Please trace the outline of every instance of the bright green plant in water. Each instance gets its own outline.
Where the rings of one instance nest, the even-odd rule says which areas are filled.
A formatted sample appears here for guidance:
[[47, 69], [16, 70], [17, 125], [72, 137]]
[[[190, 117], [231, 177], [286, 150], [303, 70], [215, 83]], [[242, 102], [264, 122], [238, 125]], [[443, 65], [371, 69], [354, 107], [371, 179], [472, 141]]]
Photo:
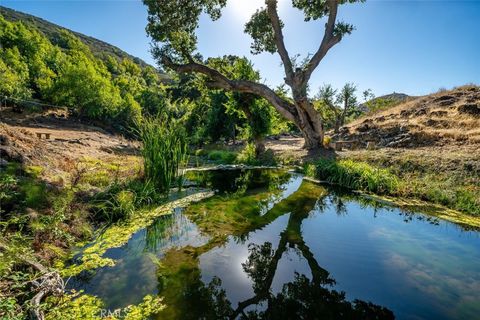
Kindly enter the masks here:
[[171, 185], [180, 175], [180, 169], [186, 164], [188, 157], [187, 153], [188, 147], [186, 133], [182, 127], [172, 120], [163, 119], [158, 117], [156, 118], [148, 118], [139, 124], [139, 128], [138, 132], [143, 145], [142, 152], [144, 164], [144, 170], [146, 179], [152, 182], [159, 191], [163, 193], [168, 193]]

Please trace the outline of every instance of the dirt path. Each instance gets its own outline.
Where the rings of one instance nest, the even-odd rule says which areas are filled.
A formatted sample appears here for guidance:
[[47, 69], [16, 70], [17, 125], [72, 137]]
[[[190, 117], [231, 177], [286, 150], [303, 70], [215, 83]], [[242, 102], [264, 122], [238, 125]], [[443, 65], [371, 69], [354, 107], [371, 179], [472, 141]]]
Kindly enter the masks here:
[[[39, 115], [23, 115], [13, 114], [2, 110], [0, 120], [0, 157], [4, 160], [19, 160], [28, 165], [35, 165], [44, 168], [48, 176], [56, 174], [63, 171], [67, 172], [71, 171], [75, 164], [82, 159], [93, 159], [111, 162], [138, 161], [139, 143], [115, 134], [111, 134], [100, 128], [74, 121], [58, 112]], [[50, 134], [50, 139], [36, 137], [37, 133]]]

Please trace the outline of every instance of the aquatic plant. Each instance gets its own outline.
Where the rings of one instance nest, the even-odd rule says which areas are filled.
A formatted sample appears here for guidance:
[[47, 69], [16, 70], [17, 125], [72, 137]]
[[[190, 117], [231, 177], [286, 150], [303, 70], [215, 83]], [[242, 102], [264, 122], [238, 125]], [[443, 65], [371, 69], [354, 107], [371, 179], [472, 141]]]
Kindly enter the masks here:
[[82, 252], [81, 263], [65, 267], [62, 261], [58, 261], [56, 267], [61, 270], [62, 276], [73, 276], [85, 270], [91, 270], [105, 266], [113, 266], [116, 262], [109, 258], [103, 257], [104, 253], [111, 248], [116, 248], [121, 246], [128, 242], [128, 241], [135, 232], [152, 224], [153, 221], [160, 216], [170, 214], [175, 207], [185, 207], [193, 203], [207, 198], [213, 196], [213, 192], [198, 192], [171, 202], [168, 202], [154, 209], [135, 210], [130, 216], [120, 222], [115, 223], [110, 226], [102, 233], [101, 237], [97, 239], [85, 248]]
[[159, 191], [167, 194], [172, 183], [180, 174], [180, 168], [187, 163], [187, 149], [188, 149], [186, 133], [182, 127], [172, 120], [167, 120], [159, 117], [153, 118], [145, 118], [139, 125], [138, 133], [143, 145], [142, 152], [144, 164], [144, 170], [146, 179], [152, 182]]

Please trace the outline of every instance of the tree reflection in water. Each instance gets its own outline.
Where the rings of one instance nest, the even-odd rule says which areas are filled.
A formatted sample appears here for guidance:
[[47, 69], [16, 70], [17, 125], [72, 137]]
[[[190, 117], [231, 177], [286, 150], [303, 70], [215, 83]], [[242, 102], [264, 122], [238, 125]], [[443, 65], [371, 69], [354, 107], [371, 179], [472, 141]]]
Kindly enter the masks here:
[[[394, 319], [394, 315], [390, 310], [358, 299], [351, 302], [345, 300], [345, 293], [327, 288], [335, 284], [335, 280], [330, 277], [329, 272], [321, 267], [305, 242], [301, 233], [301, 225], [303, 220], [308, 217], [309, 211], [299, 210], [301, 211], [293, 211], [290, 215], [287, 227], [281, 234], [278, 248], [274, 250], [271, 243], [267, 242], [261, 245], [251, 244], [249, 248], [249, 256], [246, 262], [242, 264], [244, 270], [252, 280], [255, 296], [239, 303], [229, 318], [254, 319], [386, 319]], [[308, 279], [305, 275], [296, 273], [294, 281], [284, 284], [281, 292], [275, 295], [270, 291], [279, 261], [288, 247], [295, 247], [307, 261], [312, 274], [312, 280]], [[249, 306], [256, 305], [262, 302], [266, 302], [266, 309], [261, 311], [245, 311]]]
[[[288, 226], [280, 233], [279, 243], [276, 250], [269, 241], [262, 244], [250, 244], [248, 258], [242, 264], [243, 270], [253, 282], [253, 297], [240, 302], [235, 308], [228, 299], [220, 278], [216, 277], [208, 284], [202, 283], [200, 274], [198, 256], [213, 248], [209, 247], [192, 254], [184, 256], [181, 268], [164, 274], [165, 286], [160, 285], [160, 294], [165, 295], [166, 311], [160, 318], [191, 319], [356, 319], [394, 319], [394, 315], [389, 309], [361, 300], [347, 301], [344, 292], [337, 291], [332, 288], [335, 282], [328, 272], [319, 265], [303, 238], [301, 227], [303, 220], [307, 218], [314, 208], [321, 210], [328, 206], [324, 197], [311, 196], [294, 198], [294, 196], [285, 199], [275, 207], [289, 214]], [[281, 291], [277, 293], [272, 292], [272, 285], [280, 260], [288, 248], [294, 248], [307, 262], [312, 275], [311, 280], [304, 274], [295, 273], [294, 280], [284, 284]], [[344, 212], [344, 206], [339, 198], [332, 202], [340, 215]], [[178, 260], [182, 250], [171, 254], [172, 260]], [[275, 208], [264, 216], [277, 216], [274, 212]]]

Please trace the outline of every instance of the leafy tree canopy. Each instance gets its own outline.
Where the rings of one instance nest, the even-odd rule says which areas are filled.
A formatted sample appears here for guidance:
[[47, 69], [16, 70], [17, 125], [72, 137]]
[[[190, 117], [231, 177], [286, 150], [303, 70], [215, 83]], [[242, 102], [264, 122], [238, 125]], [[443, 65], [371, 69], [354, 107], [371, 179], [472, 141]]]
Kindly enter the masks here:
[[290, 87], [292, 99], [286, 99], [256, 79], [238, 79], [225, 72], [224, 68], [207, 63], [212, 59], [203, 60], [197, 50], [197, 41], [196, 32], [201, 14], [205, 13], [213, 20], [219, 19], [227, 0], [195, 0], [191, 1], [175, 0], [143, 0], [149, 11], [147, 31], [156, 43], [153, 52], [157, 59], [166, 67], [180, 73], [200, 73], [210, 78], [210, 86], [232, 91], [257, 95], [265, 99], [286, 119], [293, 122], [305, 137], [305, 146], [309, 148], [321, 147], [323, 138], [323, 124], [308, 95], [308, 83], [312, 74], [329, 50], [335, 45], [340, 42], [344, 35], [349, 34], [354, 30], [353, 25], [337, 20], [338, 5], [363, 1], [361, 0], [292, 0], [292, 6], [302, 12], [305, 21], [325, 19], [325, 33], [316, 52], [304, 59], [300, 65], [296, 64], [297, 57], [290, 56], [284, 42], [283, 33], [284, 24], [278, 15], [277, 4], [278, 0], [265, 0], [265, 6], [255, 12], [245, 26], [244, 32], [252, 37], [251, 52], [255, 54], [266, 52], [279, 54], [285, 71], [285, 84]]

